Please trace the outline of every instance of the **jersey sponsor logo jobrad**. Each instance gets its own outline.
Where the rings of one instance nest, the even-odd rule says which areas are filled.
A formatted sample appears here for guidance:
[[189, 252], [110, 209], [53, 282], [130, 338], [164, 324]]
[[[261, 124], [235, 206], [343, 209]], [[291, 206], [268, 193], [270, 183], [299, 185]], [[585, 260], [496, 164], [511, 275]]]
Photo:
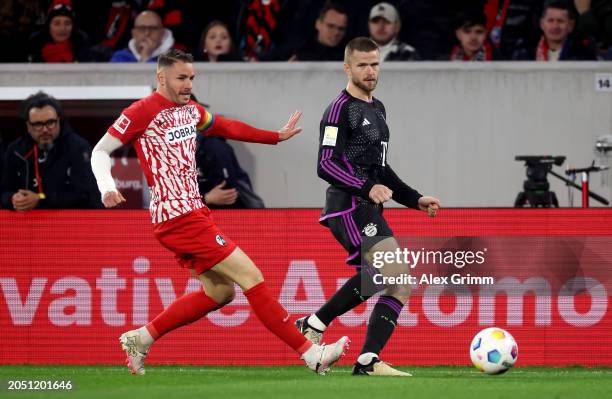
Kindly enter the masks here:
[[170, 143], [180, 142], [190, 138], [196, 134], [197, 130], [196, 126], [194, 124], [188, 125], [180, 126], [166, 133], [167, 137], [167, 141]]

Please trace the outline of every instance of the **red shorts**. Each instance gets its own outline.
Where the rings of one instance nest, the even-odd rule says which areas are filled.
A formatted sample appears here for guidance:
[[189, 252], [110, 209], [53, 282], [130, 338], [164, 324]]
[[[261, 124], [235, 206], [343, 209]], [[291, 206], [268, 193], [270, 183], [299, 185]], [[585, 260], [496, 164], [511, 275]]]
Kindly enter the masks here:
[[166, 248], [173, 252], [180, 266], [184, 268], [192, 269], [198, 274], [205, 272], [230, 255], [236, 247], [235, 243], [223, 234], [219, 228], [215, 225], [210, 215], [211, 211], [206, 207], [154, 225], [154, 234], [157, 240]]

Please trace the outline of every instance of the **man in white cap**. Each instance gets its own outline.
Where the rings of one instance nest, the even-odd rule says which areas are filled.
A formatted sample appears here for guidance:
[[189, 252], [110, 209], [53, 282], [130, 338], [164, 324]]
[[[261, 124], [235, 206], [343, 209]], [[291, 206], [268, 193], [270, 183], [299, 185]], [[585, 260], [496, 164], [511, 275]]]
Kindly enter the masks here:
[[420, 59], [419, 55], [415, 48], [407, 44], [400, 41], [397, 37], [401, 28], [401, 20], [397, 9], [392, 5], [386, 2], [382, 2], [371, 8], [369, 20], [369, 31], [371, 39], [379, 46], [381, 61], [414, 61]]

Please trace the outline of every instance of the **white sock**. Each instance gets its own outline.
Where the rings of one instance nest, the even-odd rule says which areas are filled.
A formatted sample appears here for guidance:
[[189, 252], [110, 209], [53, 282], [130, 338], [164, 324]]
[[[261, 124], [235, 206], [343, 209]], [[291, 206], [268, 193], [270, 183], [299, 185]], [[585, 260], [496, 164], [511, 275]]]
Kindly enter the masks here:
[[147, 351], [148, 349], [153, 343], [155, 341], [147, 329], [146, 326], [143, 326], [137, 330], [139, 333], [139, 340], [142, 347], [143, 348], [139, 348], [139, 351], [143, 352], [143, 353]]
[[374, 358], [378, 358], [378, 355], [374, 353], [370, 352], [366, 353], [364, 353], [359, 356], [357, 360], [357, 362], [361, 364], [362, 365], [367, 365], [371, 363]]
[[306, 321], [307, 321], [308, 325], [322, 332], [326, 330], [327, 326], [314, 314], [313, 314], [311, 315], [310, 315]]

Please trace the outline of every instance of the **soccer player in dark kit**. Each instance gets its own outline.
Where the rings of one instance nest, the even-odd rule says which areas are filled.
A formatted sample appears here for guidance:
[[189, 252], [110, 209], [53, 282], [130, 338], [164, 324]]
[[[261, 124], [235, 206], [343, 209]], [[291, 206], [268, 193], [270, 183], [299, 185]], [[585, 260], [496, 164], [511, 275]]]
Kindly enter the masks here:
[[324, 112], [320, 127], [318, 175], [330, 184], [327, 190], [325, 207], [320, 220], [348, 252], [347, 264], [357, 266], [357, 273], [344, 284], [333, 297], [314, 314], [297, 320], [296, 325], [304, 335], [316, 343], [320, 342], [324, 331], [334, 319], [357, 306], [379, 291], [385, 289], [372, 311], [363, 348], [353, 368], [353, 375], [376, 375], [409, 376], [411, 374], [394, 369], [379, 359], [379, 355], [392, 333], [402, 308], [409, 295], [409, 287], [386, 287], [375, 284], [373, 276], [377, 272], [385, 276], [397, 275], [397, 267], [386, 265], [379, 269], [371, 268], [373, 255], [376, 251], [396, 251], [398, 244], [382, 214], [383, 204], [391, 199], [408, 207], [425, 211], [433, 218], [440, 207], [440, 201], [434, 197], [424, 196], [404, 183], [391, 168], [387, 162], [389, 135], [384, 104], [372, 96], [378, 80], [380, 57], [378, 46], [371, 40], [363, 36], [352, 40], [345, 46], [344, 69], [348, 77], [348, 85]]

